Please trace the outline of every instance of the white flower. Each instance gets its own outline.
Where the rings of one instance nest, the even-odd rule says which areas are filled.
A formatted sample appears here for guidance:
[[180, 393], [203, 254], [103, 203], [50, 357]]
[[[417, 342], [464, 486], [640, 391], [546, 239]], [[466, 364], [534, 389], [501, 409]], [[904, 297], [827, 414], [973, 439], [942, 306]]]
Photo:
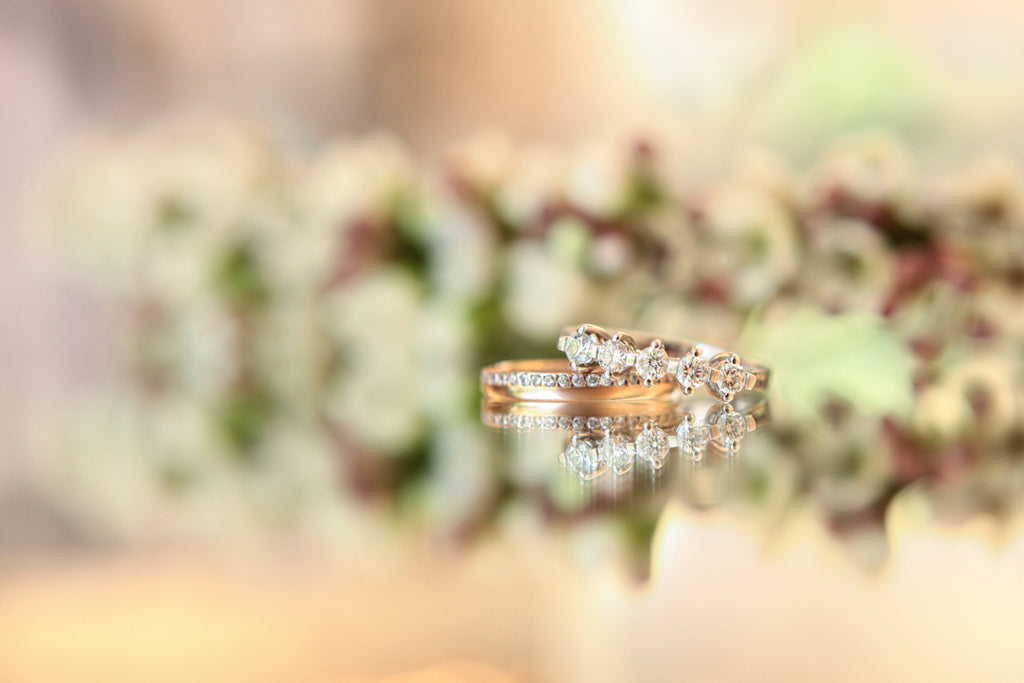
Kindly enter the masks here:
[[384, 452], [394, 452], [411, 444], [420, 431], [420, 400], [417, 385], [422, 376], [417, 349], [420, 322], [421, 288], [411, 277], [397, 270], [380, 270], [337, 292], [326, 309], [330, 331], [341, 355], [342, 372], [327, 396], [327, 410], [332, 418], [368, 445]]
[[585, 278], [575, 269], [552, 258], [542, 245], [534, 243], [520, 243], [510, 247], [507, 257], [508, 265], [507, 298], [505, 302], [505, 313], [511, 326], [524, 335], [538, 339], [551, 339], [569, 321], [575, 320], [587, 301], [588, 289]]
[[584, 210], [600, 216], [609, 216], [615, 214], [624, 208], [629, 198], [630, 184], [630, 147], [624, 143], [606, 144], [601, 145], [593, 144], [584, 147], [569, 158], [565, 179], [565, 194], [570, 203]]
[[478, 518], [484, 508], [488, 504], [496, 486], [495, 472], [490, 461], [492, 455], [486, 434], [465, 424], [448, 424], [438, 432], [431, 446], [432, 464], [427, 503], [429, 516], [444, 530], [453, 530]]
[[883, 134], [868, 134], [855, 137], [845, 141], [827, 154], [812, 175], [810, 191], [815, 195], [827, 193], [834, 188], [840, 188], [852, 199], [870, 205], [884, 204], [893, 207], [905, 218], [917, 210], [916, 201], [918, 179], [914, 162], [905, 148], [890, 136]]
[[299, 179], [296, 200], [301, 222], [314, 232], [321, 230], [336, 232], [344, 229], [348, 223], [357, 218], [379, 218], [388, 212], [398, 193], [414, 186], [416, 182], [416, 171], [405, 151], [395, 139], [385, 135], [377, 135], [358, 141], [340, 141], [326, 148]]
[[564, 157], [553, 150], [541, 147], [535, 147], [522, 151], [517, 157], [509, 176], [496, 192], [495, 199], [496, 209], [502, 218], [514, 226], [521, 228], [533, 224], [537, 219], [544, 207], [553, 200], [560, 199], [564, 172]]
[[450, 301], [472, 301], [488, 290], [494, 279], [496, 252], [496, 240], [491, 228], [459, 205], [446, 202], [433, 207], [429, 220], [430, 225], [427, 239], [433, 262], [430, 276], [437, 290], [438, 296]]
[[704, 257], [697, 266], [709, 278], [725, 281], [729, 287], [732, 300], [737, 304], [748, 306], [767, 300], [786, 282], [795, 275], [799, 262], [799, 245], [797, 228], [787, 208], [776, 198], [764, 191], [734, 184], [721, 189], [712, 196], [706, 208], [707, 231]]
[[313, 410], [321, 395], [330, 366], [332, 348], [327, 334], [322, 307], [311, 297], [276, 297], [254, 322], [256, 326], [252, 331], [254, 359], [258, 373], [269, 385], [273, 394], [279, 397], [291, 410]]
[[803, 287], [827, 310], [836, 312], [854, 310], [877, 312], [881, 310], [889, 291], [895, 268], [892, 255], [879, 232], [867, 223], [857, 219], [838, 218], [814, 223], [809, 226], [810, 238], [810, 253], [806, 258], [803, 275]]

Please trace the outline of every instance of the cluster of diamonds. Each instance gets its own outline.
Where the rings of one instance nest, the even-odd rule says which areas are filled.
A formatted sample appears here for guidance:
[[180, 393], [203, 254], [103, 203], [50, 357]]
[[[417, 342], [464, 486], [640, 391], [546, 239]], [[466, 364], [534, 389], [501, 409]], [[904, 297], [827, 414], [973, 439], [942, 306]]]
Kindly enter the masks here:
[[587, 372], [600, 368], [606, 381], [611, 382], [626, 377], [635, 377], [646, 386], [652, 386], [669, 376], [674, 376], [684, 394], [689, 395], [702, 386], [707, 386], [710, 393], [720, 400], [728, 402], [751, 383], [751, 374], [745, 369], [736, 355], [728, 352], [719, 353], [709, 360], [704, 358], [701, 347], [692, 346], [680, 358], [670, 358], [662, 341], [657, 339], [645, 348], [638, 349], [636, 343], [626, 335], [616, 334], [604, 339], [595, 326], [580, 325], [572, 336], [562, 337], [559, 341], [559, 349], [564, 351], [575, 372]]
[[720, 410], [713, 410], [702, 420], [689, 413], [681, 420], [672, 437], [653, 420], [648, 420], [634, 438], [630, 439], [626, 430], [618, 427], [603, 427], [603, 433], [575, 430], [567, 446], [560, 457], [561, 464], [583, 480], [591, 480], [610, 472], [616, 476], [624, 476], [631, 472], [638, 461], [655, 471], [663, 468], [673, 447], [694, 463], [702, 461], [709, 446], [713, 444], [729, 457], [735, 456], [743, 439], [751, 428], [746, 415], [735, 411], [729, 405]]

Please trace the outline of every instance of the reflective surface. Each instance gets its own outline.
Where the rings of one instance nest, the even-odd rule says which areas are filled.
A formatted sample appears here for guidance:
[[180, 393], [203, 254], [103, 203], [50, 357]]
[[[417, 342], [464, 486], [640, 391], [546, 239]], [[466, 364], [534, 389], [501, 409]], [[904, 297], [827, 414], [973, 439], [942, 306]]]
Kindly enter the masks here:
[[[258, 460], [228, 464], [221, 486], [209, 469], [198, 482], [171, 478], [140, 507], [137, 494], [83, 499], [79, 530], [122, 519], [122, 538], [166, 536], [156, 546], [122, 545], [117, 553], [89, 551], [72, 565], [54, 558], [7, 570], [0, 613], [0, 661], [8, 672], [67, 676], [83, 667], [132, 678], [160, 668], [167, 680], [209, 677], [210, 668], [252, 680], [429, 671], [463, 680], [804, 680], [1014, 680], [1024, 669], [1015, 655], [1024, 593], [1019, 504], [1024, 468], [1013, 452], [990, 450], [974, 461], [914, 444], [886, 419], [858, 416], [849, 406], [833, 401], [819, 415], [794, 419], [783, 401], [755, 397], [730, 407], [706, 401], [604, 404], [480, 404], [478, 416], [451, 424], [431, 438], [427, 457], [410, 452], [386, 459], [348, 447], [345, 434], [316, 424], [292, 429]], [[130, 480], [113, 451], [88, 450], [94, 476], [118, 486]], [[170, 442], [149, 441], [126, 452], [130, 462], [161, 462]], [[928, 641], [938, 652], [929, 656], [908, 656], [907, 641]], [[640, 436], [656, 426], [666, 434], [663, 452]], [[96, 653], [114, 653], [128, 639], [140, 645], [97, 666]], [[174, 650], [160, 644], [167, 627], [177, 634]]]

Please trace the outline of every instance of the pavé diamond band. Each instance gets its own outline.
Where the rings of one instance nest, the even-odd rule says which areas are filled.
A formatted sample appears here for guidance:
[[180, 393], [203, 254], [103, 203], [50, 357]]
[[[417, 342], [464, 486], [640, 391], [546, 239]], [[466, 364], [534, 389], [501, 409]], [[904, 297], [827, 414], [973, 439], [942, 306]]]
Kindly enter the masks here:
[[617, 377], [573, 370], [568, 361], [561, 359], [504, 361], [482, 368], [480, 376], [481, 387], [487, 400], [564, 401], [599, 401], [641, 399], [655, 399], [669, 397], [676, 391], [676, 384], [669, 376], [647, 387], [638, 376], [621, 375]]
[[714, 398], [729, 403], [738, 392], [753, 390], [762, 391], [767, 388], [770, 372], [768, 368], [721, 348], [705, 344], [659, 337], [648, 333], [625, 330], [610, 330], [591, 324], [583, 324], [573, 328], [566, 328], [558, 339], [557, 348], [565, 353], [573, 371], [589, 376], [595, 374], [616, 381], [624, 377], [637, 379], [647, 387], [653, 387], [672, 377], [686, 395], [705, 385]]

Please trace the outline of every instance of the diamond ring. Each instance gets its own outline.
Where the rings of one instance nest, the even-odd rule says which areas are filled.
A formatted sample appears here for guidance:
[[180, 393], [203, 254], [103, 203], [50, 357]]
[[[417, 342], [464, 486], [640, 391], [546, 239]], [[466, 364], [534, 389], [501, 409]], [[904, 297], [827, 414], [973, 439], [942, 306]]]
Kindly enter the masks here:
[[567, 361], [560, 359], [543, 360], [504, 361], [482, 368], [480, 376], [481, 387], [486, 398], [492, 401], [510, 400], [523, 401], [598, 401], [659, 398], [670, 397], [675, 391], [676, 387], [672, 378], [667, 376], [647, 386], [640, 377], [623, 374], [616, 376], [582, 372], [573, 369]]
[[593, 324], [582, 324], [575, 328], [567, 328], [559, 338], [557, 348], [565, 353], [572, 369], [587, 376], [603, 371], [602, 376], [614, 380], [625, 377], [635, 377], [647, 387], [653, 387], [667, 378], [674, 378], [685, 395], [690, 395], [698, 388], [706, 386], [713, 398], [729, 403], [739, 392], [751, 390], [763, 391], [768, 385], [769, 369], [761, 364], [741, 358], [734, 353], [718, 347], [680, 340], [663, 339], [647, 333], [624, 330], [611, 331]]

